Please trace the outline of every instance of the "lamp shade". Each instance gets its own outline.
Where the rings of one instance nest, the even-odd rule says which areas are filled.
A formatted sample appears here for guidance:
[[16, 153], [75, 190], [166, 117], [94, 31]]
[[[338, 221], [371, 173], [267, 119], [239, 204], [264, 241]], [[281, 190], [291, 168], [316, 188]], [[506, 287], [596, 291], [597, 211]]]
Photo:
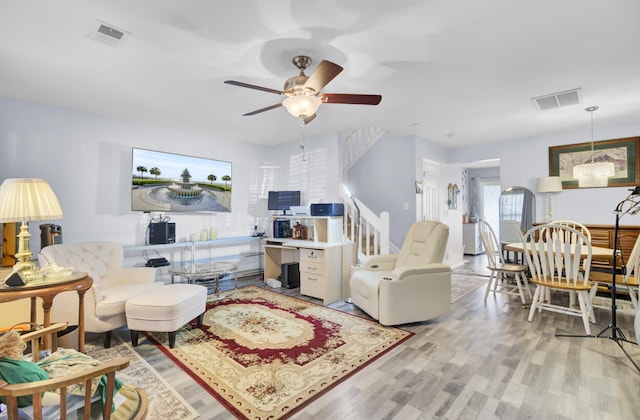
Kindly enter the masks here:
[[319, 97], [311, 95], [298, 95], [294, 96], [290, 96], [283, 101], [283, 104], [290, 114], [296, 117], [304, 118], [315, 114], [322, 102], [322, 101]]
[[14, 178], [5, 180], [0, 186], [0, 223], [19, 222], [27, 221], [59, 219], [63, 217], [63, 213], [56, 195], [46, 181], [36, 178]]
[[561, 179], [559, 176], [549, 176], [547, 177], [542, 177], [538, 178], [537, 183], [537, 193], [548, 193], [559, 192], [563, 191]]

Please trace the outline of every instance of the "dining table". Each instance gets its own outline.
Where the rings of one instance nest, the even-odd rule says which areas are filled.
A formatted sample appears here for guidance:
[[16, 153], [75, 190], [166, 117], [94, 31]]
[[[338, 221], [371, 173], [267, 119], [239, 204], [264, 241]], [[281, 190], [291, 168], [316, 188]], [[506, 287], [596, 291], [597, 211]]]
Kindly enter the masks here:
[[[614, 253], [614, 249], [603, 247], [596, 246], [592, 246], [592, 260], [607, 260], [612, 261]], [[512, 243], [508, 243], [504, 245], [504, 250], [521, 254], [524, 254], [525, 250], [524, 244], [521, 242], [514, 242]], [[581, 255], [586, 256], [587, 247], [581, 247]], [[574, 253], [574, 248], [576, 247], [572, 246], [572, 256]], [[538, 247], [537, 242], [534, 246]]]

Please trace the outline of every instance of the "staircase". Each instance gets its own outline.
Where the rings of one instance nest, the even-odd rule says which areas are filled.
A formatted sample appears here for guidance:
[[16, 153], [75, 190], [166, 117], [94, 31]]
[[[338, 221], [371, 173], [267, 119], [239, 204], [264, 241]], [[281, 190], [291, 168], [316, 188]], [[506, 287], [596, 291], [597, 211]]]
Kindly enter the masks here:
[[[358, 237], [356, 264], [364, 262], [373, 256], [390, 253], [389, 226], [389, 212], [382, 212], [378, 216], [356, 198], [355, 202], [346, 193], [342, 193], [341, 197], [344, 203], [345, 210], [343, 231], [346, 239], [353, 241], [353, 238]], [[356, 221], [358, 220], [358, 208], [360, 222], [359, 227]], [[358, 235], [356, 229], [361, 233]]]
[[341, 154], [342, 160], [342, 169], [345, 176], [347, 171], [385, 132], [385, 130], [377, 127], [369, 127], [367, 128], [363, 128], [350, 132], [341, 143], [343, 145]]
[[[377, 215], [357, 199], [353, 200], [345, 191], [341, 191], [341, 197], [345, 207], [344, 224], [343, 232], [346, 239], [351, 241], [358, 236], [356, 264], [361, 263], [373, 256], [389, 253], [391, 244], [389, 238], [389, 212], [382, 212]], [[341, 163], [343, 174], [343, 179], [347, 179], [347, 171], [377, 140], [381, 138], [386, 130], [376, 127], [369, 127], [355, 130], [346, 135], [342, 143]], [[356, 223], [359, 218], [360, 224]]]

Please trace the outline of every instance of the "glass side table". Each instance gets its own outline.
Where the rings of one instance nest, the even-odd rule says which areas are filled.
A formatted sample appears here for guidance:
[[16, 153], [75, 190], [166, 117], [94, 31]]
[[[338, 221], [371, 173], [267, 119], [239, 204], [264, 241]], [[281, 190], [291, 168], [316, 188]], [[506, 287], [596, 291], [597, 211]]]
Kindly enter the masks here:
[[228, 275], [233, 276], [235, 284], [235, 291], [238, 288], [237, 263], [228, 261], [215, 261], [217, 262], [200, 263], [196, 264], [187, 262], [175, 264], [168, 267], [168, 271], [171, 275], [171, 283], [174, 283], [175, 275], [186, 279], [188, 283], [194, 283], [197, 281], [213, 281], [215, 286], [215, 293], [219, 296], [219, 280]]

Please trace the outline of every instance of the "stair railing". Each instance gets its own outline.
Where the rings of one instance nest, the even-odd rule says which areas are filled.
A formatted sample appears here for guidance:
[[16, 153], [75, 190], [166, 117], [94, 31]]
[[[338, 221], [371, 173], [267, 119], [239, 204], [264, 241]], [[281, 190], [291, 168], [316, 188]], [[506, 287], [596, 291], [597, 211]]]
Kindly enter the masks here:
[[[389, 212], [382, 212], [378, 216], [355, 197], [354, 199], [360, 211], [360, 222], [359, 229], [356, 228], [357, 210], [351, 198], [345, 193], [341, 193], [341, 197], [344, 202], [345, 211], [343, 232], [346, 240], [352, 240], [357, 236], [358, 246], [357, 247], [358, 251], [356, 263], [365, 261], [369, 258], [376, 255], [386, 254], [390, 253], [389, 225]], [[359, 234], [355, 233], [359, 230]]]

